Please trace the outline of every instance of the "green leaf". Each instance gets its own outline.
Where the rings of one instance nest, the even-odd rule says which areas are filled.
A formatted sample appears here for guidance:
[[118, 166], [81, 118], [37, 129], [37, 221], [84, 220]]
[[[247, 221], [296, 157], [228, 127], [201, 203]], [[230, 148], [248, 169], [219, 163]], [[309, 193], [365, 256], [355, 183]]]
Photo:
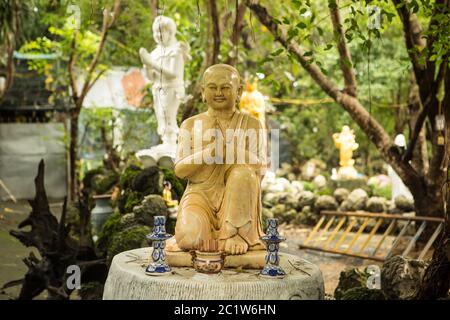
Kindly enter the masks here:
[[298, 28], [303, 29], [307, 28], [307, 26], [304, 22], [300, 22], [295, 26]]
[[307, 51], [302, 55], [306, 57], [314, 55], [313, 54], [313, 52], [311, 51]]
[[324, 49], [324, 51], [327, 51], [331, 49], [332, 47], [333, 49], [333, 45], [330, 43], [328, 44], [327, 45]]
[[270, 54], [272, 56], [277, 56], [281, 54], [284, 50], [285, 49], [281, 48], [275, 51]]

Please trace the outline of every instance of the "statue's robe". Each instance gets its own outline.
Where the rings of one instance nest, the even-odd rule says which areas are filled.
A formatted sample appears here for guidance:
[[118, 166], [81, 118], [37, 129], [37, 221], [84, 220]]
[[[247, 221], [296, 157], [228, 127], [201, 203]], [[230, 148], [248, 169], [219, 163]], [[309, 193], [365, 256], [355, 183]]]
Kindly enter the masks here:
[[[250, 250], [259, 250], [264, 249], [264, 245], [260, 238], [263, 234], [261, 224], [262, 205], [261, 200], [261, 180], [265, 171], [265, 159], [258, 158], [258, 162], [264, 164], [258, 167], [234, 163], [214, 164], [208, 165], [207, 169], [203, 171], [200, 178], [189, 180], [188, 184], [179, 206], [175, 237], [179, 247], [186, 250], [195, 249], [201, 240], [214, 239], [219, 239], [219, 247], [222, 251], [226, 240], [235, 236], [240, 236], [248, 245]], [[256, 119], [236, 110], [233, 115], [228, 129], [242, 129], [241, 133], [248, 129], [256, 129], [260, 133], [258, 129], [262, 129], [260, 122]], [[224, 142], [227, 135], [214, 119], [205, 113], [190, 119], [191, 121], [200, 120], [203, 126], [202, 131], [219, 128]], [[186, 234], [194, 229], [189, 224], [192, 220], [183, 215], [196, 215], [195, 223], [200, 224], [194, 228], [198, 237]], [[178, 145], [177, 164], [180, 159], [180, 146], [185, 145], [184, 136], [180, 135]], [[258, 147], [265, 147], [265, 143], [260, 141], [261, 136], [258, 135]], [[247, 152], [255, 146], [249, 146], [247, 139], [245, 146]], [[194, 149], [194, 142], [191, 138], [190, 146]], [[190, 242], [183, 241], [184, 238], [191, 238]], [[265, 149], [257, 154], [265, 155]], [[192, 127], [191, 136], [195, 134]], [[209, 143], [205, 141], [202, 147]]]

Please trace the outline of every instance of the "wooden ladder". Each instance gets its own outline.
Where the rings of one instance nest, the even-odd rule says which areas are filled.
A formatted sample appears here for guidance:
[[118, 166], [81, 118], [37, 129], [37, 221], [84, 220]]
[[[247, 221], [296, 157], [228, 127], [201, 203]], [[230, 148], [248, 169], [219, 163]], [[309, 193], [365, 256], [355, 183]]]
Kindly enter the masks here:
[[[414, 222], [420, 223], [419, 227], [401, 255], [407, 258], [417, 241], [428, 225], [435, 226], [435, 230], [416, 259], [423, 260], [425, 256], [444, 227], [444, 218], [416, 216], [410, 217], [398, 215], [379, 213], [371, 213], [362, 211], [352, 212], [322, 211], [320, 219], [308, 236], [304, 243], [300, 245], [300, 249], [308, 249], [379, 261], [384, 261], [392, 255], [394, 250], [400, 243], [400, 239], [404, 237], [409, 226]], [[384, 255], [377, 255], [377, 253], [387, 237], [393, 233], [398, 221], [405, 221], [404, 226], [400, 230], [387, 253]], [[390, 221], [388, 226], [378, 241], [371, 241], [379, 228], [386, 221]], [[356, 249], [355, 244], [364, 232], [367, 227], [369, 233], [363, 243]], [[353, 228], [360, 218], [362, 222], [359, 228]], [[353, 229], [357, 232], [347, 241]], [[342, 234], [338, 235], [342, 228], [345, 228]], [[369, 254], [363, 252], [367, 247], [369, 252]], [[371, 221], [374, 226], [368, 226]], [[372, 246], [372, 250], [368, 249]]]

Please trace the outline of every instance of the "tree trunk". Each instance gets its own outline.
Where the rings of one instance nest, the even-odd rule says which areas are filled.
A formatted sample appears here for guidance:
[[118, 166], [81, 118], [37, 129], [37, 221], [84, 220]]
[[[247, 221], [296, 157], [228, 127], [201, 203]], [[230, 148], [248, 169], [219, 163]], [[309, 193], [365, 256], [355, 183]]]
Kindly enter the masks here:
[[77, 162], [78, 160], [77, 154], [78, 150], [78, 126], [79, 112], [76, 107], [71, 113], [70, 122], [70, 130], [69, 163], [69, 178], [70, 194], [70, 198], [72, 201], [76, 199], [78, 194], [79, 189], [78, 172], [77, 168], [78, 164]]

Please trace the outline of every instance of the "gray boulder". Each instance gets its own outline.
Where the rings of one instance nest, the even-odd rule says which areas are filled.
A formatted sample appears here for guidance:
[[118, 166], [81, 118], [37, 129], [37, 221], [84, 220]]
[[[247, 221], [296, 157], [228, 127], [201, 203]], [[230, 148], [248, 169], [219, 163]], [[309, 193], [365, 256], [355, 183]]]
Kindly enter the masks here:
[[271, 208], [271, 212], [272, 212], [274, 218], [279, 218], [277, 219], [283, 220], [283, 217], [286, 212], [286, 206], [283, 204], [278, 204]]
[[315, 196], [313, 192], [309, 191], [305, 191], [301, 192], [299, 197], [298, 204], [299, 207], [302, 208], [306, 206], [311, 206], [314, 204]]
[[338, 204], [333, 196], [326, 195], [322, 195], [318, 197], [315, 202], [315, 208], [316, 212], [319, 212], [323, 210], [335, 210], [338, 208]]
[[388, 299], [396, 299], [407, 300], [414, 299], [418, 290], [427, 265], [424, 261], [410, 259], [397, 255], [399, 256], [394, 256], [384, 262], [381, 273], [381, 288]]
[[153, 216], [166, 216], [167, 218], [168, 213], [168, 209], [164, 200], [161, 196], [152, 194], [145, 197], [141, 204], [133, 208], [133, 214], [135, 215], [135, 219], [140, 223], [147, 226], [153, 226]]
[[395, 206], [400, 210], [403, 212], [407, 212], [414, 211], [414, 201], [410, 199], [405, 196], [401, 195], [398, 195], [394, 200]]
[[385, 198], [381, 197], [372, 197], [370, 198], [369, 198], [366, 204], [366, 210], [370, 212], [379, 213], [388, 211], [387, 210], [387, 202]]
[[343, 211], [353, 211], [362, 210], [365, 208], [367, 200], [368, 200], [368, 196], [366, 191], [362, 189], [356, 189], [351, 192], [346, 200], [341, 203], [340, 209]]
[[322, 175], [318, 175], [313, 179], [313, 183], [314, 185], [317, 189], [321, 189], [323, 188], [327, 185], [327, 181], [325, 177]]
[[348, 189], [344, 188], [338, 188], [334, 191], [333, 195], [336, 201], [340, 204], [345, 200], [347, 199], [350, 193]]

